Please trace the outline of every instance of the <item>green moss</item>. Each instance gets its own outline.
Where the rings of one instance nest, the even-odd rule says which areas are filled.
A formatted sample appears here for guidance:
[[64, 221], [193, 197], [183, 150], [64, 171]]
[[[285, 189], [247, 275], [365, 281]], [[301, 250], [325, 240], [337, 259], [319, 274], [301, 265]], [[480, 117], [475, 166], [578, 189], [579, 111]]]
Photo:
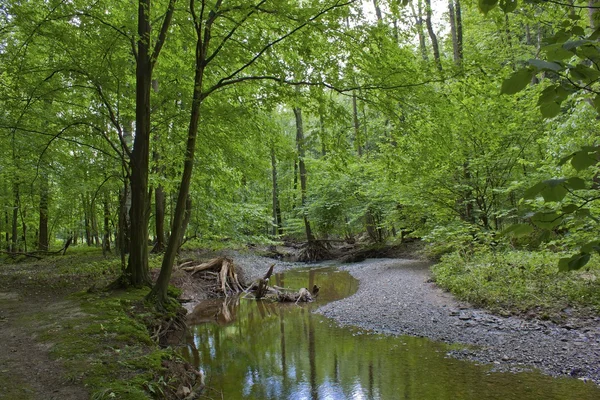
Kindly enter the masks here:
[[146, 323], [152, 325], [161, 316], [143, 302], [148, 292], [148, 288], [110, 292], [89, 293], [80, 291], [69, 298], [80, 310], [72, 310], [59, 320], [50, 320], [42, 312], [23, 319], [23, 323], [34, 324], [40, 328], [39, 339], [53, 344], [50, 351], [52, 356], [62, 361], [68, 372], [68, 379], [81, 382], [89, 388], [93, 399], [149, 399], [162, 389], [156, 381], [164, 372], [161, 361], [174, 357], [173, 351], [160, 349], [151, 339]]

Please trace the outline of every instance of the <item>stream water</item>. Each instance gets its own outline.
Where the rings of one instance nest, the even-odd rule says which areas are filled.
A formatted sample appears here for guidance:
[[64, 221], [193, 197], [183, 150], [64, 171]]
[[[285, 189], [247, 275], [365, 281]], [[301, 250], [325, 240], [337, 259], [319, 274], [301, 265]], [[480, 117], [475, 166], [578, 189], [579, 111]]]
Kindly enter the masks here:
[[293, 288], [321, 286], [317, 302], [303, 305], [283, 304], [235, 298], [212, 300], [199, 304], [189, 317], [188, 345], [184, 350], [185, 357], [206, 374], [207, 397], [228, 399], [293, 400], [396, 399], [434, 400], [451, 399], [500, 399], [504, 400], [551, 399], [600, 399], [600, 389], [595, 385], [568, 378], [557, 379], [536, 373], [507, 373], [491, 372], [489, 367], [449, 358], [446, 354], [451, 346], [421, 338], [384, 336], [357, 329], [341, 328], [332, 321], [310, 311], [318, 306], [354, 294], [359, 283], [346, 272], [328, 268], [288, 271], [275, 276], [276, 285]]

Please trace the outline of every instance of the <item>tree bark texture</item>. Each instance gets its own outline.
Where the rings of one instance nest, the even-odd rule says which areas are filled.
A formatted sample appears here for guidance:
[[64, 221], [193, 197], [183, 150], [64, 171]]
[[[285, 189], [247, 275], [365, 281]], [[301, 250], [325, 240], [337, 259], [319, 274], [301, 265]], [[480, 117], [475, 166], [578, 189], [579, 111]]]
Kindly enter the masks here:
[[271, 157], [272, 179], [272, 216], [273, 220], [272, 229], [272, 235], [276, 237], [281, 227], [280, 213], [278, 213], [279, 206], [278, 197], [277, 172], [277, 166], [274, 146], [272, 144], [271, 149]]
[[438, 42], [437, 37], [433, 29], [432, 21], [431, 19], [432, 15], [431, 0], [425, 0], [426, 6], [426, 24], [429, 35], [431, 40], [435, 63], [437, 68], [441, 73], [442, 69], [442, 65], [441, 62]]
[[140, 0], [138, 6], [138, 32], [136, 74], [136, 131], [133, 148], [130, 158], [131, 179], [130, 177], [131, 197], [130, 219], [131, 223], [129, 254], [128, 264], [125, 275], [126, 283], [138, 287], [150, 284], [150, 279], [148, 263], [148, 200], [147, 196], [148, 192], [149, 145], [150, 137], [150, 93], [152, 77], [152, 67], [149, 48], [151, 33], [150, 16], [151, 4], [150, 0]]
[[48, 221], [48, 196], [49, 198], [48, 189], [48, 177], [46, 173], [42, 172], [41, 176], [40, 193], [39, 214], [38, 237], [38, 250], [43, 251], [47, 251], [49, 248]]
[[307, 179], [307, 173], [304, 161], [305, 155], [304, 138], [304, 134], [302, 112], [300, 108], [296, 107], [293, 110], [295, 116], [296, 126], [296, 141], [298, 156], [298, 164], [300, 177], [301, 197], [301, 201], [303, 217], [306, 233], [308, 243], [315, 241], [313, 236], [307, 212], [304, 208], [306, 201]]

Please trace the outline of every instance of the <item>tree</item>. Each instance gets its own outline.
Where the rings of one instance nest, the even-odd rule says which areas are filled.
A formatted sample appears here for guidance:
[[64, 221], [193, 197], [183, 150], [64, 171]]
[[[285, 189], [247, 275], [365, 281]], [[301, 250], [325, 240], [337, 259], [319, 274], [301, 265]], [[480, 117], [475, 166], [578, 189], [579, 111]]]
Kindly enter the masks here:
[[[247, 81], [262, 80], [279, 80], [274, 75], [263, 75], [260, 68], [254, 74], [250, 72], [259, 60], [266, 58], [267, 52], [299, 31], [318, 21], [321, 17], [337, 9], [345, 8], [355, 1], [332, 1], [323, 7], [295, 6], [286, 3], [281, 5], [275, 13], [263, 8], [267, 1], [263, 0], [255, 4], [231, 8], [224, 7], [221, 0], [217, 1], [212, 9], [204, 0], [198, 4], [193, 0], [189, 3], [196, 39], [194, 84], [183, 171], [177, 197], [171, 235], [168, 242], [158, 279], [149, 297], [155, 299], [160, 308], [168, 301], [167, 290], [176, 253], [180, 244], [179, 240], [186, 228], [183, 224], [193, 169], [195, 152], [201, 113], [201, 106], [210, 95], [229, 86]], [[260, 32], [250, 28], [252, 23], [259, 25], [260, 21], [270, 22], [271, 18], [277, 20], [281, 27], [288, 30], [282, 32], [262, 32], [269, 34], [267, 40], [259, 39], [256, 48], [239, 48], [234, 39], [236, 35], [255, 35]], [[219, 61], [228, 50], [237, 56], [228, 71], [215, 81], [204, 81], [210, 66]], [[288, 13], [294, 16], [292, 20], [301, 21], [289, 27]], [[253, 43], [258, 36], [250, 36]], [[217, 42], [216, 46], [212, 44], [213, 39]]]

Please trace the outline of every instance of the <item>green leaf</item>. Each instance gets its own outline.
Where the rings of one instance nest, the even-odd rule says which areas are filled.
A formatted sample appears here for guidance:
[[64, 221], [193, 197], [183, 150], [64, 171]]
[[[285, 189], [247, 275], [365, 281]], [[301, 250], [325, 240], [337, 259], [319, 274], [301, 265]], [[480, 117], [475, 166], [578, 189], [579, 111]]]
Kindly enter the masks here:
[[565, 50], [559, 42], [554, 44], [550, 44], [542, 48], [542, 50], [546, 54], [546, 58], [552, 60], [558, 61], [562, 61], [570, 58], [574, 56], [574, 53], [571, 51]]
[[546, 187], [546, 183], [542, 182], [540, 182], [525, 191], [523, 198], [528, 199], [533, 199]]
[[581, 252], [583, 253], [576, 254], [570, 257], [565, 258], [561, 258], [558, 265], [559, 271], [564, 272], [575, 270], [579, 270], [589, 262], [591, 255], [587, 252]]
[[554, 101], [556, 97], [556, 91], [557, 85], [553, 85], [544, 89], [540, 95], [537, 105], [540, 106], [540, 105]]
[[574, 68], [570, 68], [569, 71], [570, 74], [577, 79], [587, 82], [591, 82], [596, 80], [600, 78], [600, 71], [589, 67], [583, 64], [577, 64]]
[[562, 45], [563, 49], [568, 50], [572, 50], [583, 45], [591, 43], [589, 40], [585, 39], [581, 40], [570, 41], [566, 42]]
[[594, 106], [597, 112], [600, 113], [600, 94], [598, 94], [594, 97], [593, 102]]
[[569, 267], [568, 265], [571, 259], [571, 257], [565, 257], [567, 258], [562, 258], [560, 259], [558, 264], [558, 268], [560, 272], [567, 272], [569, 271]]
[[534, 214], [531, 219], [532, 223], [536, 226], [543, 229], [551, 229], [559, 225], [562, 221], [563, 217], [555, 211], [542, 211]]
[[566, 179], [551, 179], [543, 182], [545, 186], [541, 191], [542, 196], [546, 202], [554, 201], [556, 202], [560, 201], [565, 197], [568, 192], [564, 186]]
[[588, 243], [587, 243], [582, 246], [581, 247], [581, 251], [584, 253], [590, 253], [594, 251], [599, 252], [600, 250], [600, 241], [592, 241]]
[[506, 94], [515, 94], [524, 89], [530, 82], [534, 75], [533, 71], [527, 68], [525, 68], [515, 72], [509, 77], [503, 81], [502, 86], [501, 93]]
[[579, 151], [574, 153], [571, 159], [571, 165], [578, 171], [583, 170], [597, 163], [597, 158], [590, 156], [587, 151]]
[[569, 261], [568, 265], [570, 270], [578, 270], [580, 269], [588, 263], [591, 257], [592, 256], [588, 253], [584, 253], [576, 255]]
[[506, 13], [510, 13], [516, 9], [518, 4], [517, 0], [500, 0], [499, 5], [502, 10]]
[[542, 60], [536, 59], [530, 59], [529, 61], [528, 59], [528, 64], [534, 67], [539, 71], [543, 70], [547, 70], [557, 72], [564, 68], [559, 64], [555, 62], [550, 62]]
[[502, 230], [501, 235], [511, 235], [515, 237], [519, 237], [528, 235], [534, 231], [534, 228], [529, 224], [514, 224], [509, 227], [503, 231]]
[[594, 31], [587, 39], [591, 41], [596, 41], [599, 37], [600, 39], [600, 27], [599, 27], [594, 30]]
[[586, 189], [586, 185], [584, 180], [582, 178], [576, 177], [570, 177], [572, 178], [568, 178], [565, 182], [568, 187], [574, 190], [582, 190]]
[[561, 209], [562, 212], [566, 214], [570, 214], [575, 212], [580, 208], [575, 204], [566, 204], [568, 205], [564, 205]]
[[582, 218], [587, 218], [591, 216], [591, 213], [589, 209], [587, 208], [580, 208], [580, 209], [576, 211], [576, 216]]
[[585, 35], [585, 31], [584, 30], [581, 26], [575, 25], [571, 30], [572, 35], [578, 36], [582, 36]]
[[479, 10], [485, 14], [486, 14], [494, 8], [498, 4], [498, 0], [478, 0]]
[[543, 117], [546, 118], [551, 118], [555, 117], [559, 114], [561, 109], [559, 104], [553, 101], [551, 102], [545, 103], [541, 105], [540, 106], [540, 111]]

